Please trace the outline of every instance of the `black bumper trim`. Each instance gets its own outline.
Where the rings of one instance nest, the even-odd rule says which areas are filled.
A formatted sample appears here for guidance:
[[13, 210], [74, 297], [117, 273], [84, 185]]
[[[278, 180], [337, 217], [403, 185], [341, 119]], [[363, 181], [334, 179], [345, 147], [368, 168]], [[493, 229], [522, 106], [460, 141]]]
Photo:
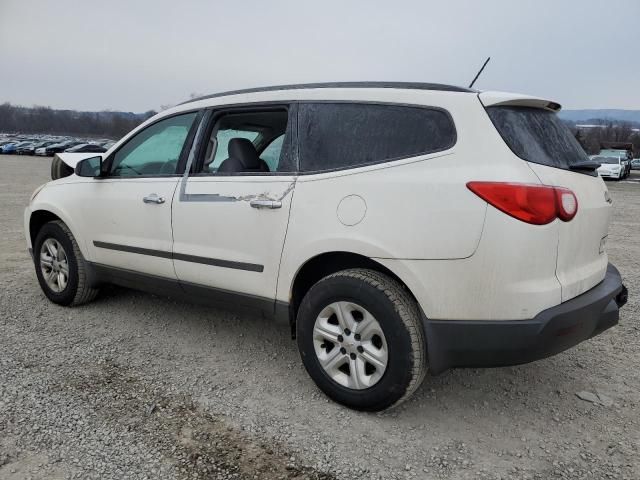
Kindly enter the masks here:
[[499, 321], [473, 320], [439, 320], [425, 319], [425, 324], [430, 372], [435, 375], [454, 367], [493, 367], [522, 364], [554, 355], [598, 334], [618, 323], [619, 309], [627, 302], [627, 290], [617, 269], [609, 263], [604, 280], [590, 290], [568, 301], [543, 311], [530, 320], [503, 320]]

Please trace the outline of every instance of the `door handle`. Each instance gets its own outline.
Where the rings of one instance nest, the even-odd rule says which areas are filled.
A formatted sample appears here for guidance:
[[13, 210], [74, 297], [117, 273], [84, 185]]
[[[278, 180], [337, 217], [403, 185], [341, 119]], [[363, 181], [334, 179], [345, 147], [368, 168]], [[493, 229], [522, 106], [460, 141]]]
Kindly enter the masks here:
[[251, 200], [250, 203], [251, 207], [261, 209], [277, 209], [282, 207], [282, 201], [266, 200]]
[[149, 203], [162, 204], [165, 202], [165, 198], [154, 193], [147, 195], [143, 199], [144, 204], [145, 203]]

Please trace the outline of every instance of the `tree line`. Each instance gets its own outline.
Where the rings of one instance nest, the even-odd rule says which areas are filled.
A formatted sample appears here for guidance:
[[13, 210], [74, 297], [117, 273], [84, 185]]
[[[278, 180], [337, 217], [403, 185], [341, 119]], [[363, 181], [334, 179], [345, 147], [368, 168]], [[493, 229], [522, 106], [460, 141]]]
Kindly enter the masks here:
[[608, 121], [606, 122], [589, 122], [593, 125], [600, 125], [587, 128], [577, 128], [575, 123], [569, 123], [569, 127], [588, 155], [595, 155], [599, 153], [601, 148], [604, 148], [607, 144], [620, 143], [632, 144], [635, 158], [640, 158], [640, 132], [635, 125], [628, 122], [616, 122]]
[[71, 110], [59, 110], [43, 106], [26, 107], [5, 103], [0, 105], [0, 132], [7, 133], [23, 133], [90, 136], [118, 139], [148, 118], [152, 116], [157, 112], [151, 111], [140, 114], [107, 111], [99, 112], [82, 112]]

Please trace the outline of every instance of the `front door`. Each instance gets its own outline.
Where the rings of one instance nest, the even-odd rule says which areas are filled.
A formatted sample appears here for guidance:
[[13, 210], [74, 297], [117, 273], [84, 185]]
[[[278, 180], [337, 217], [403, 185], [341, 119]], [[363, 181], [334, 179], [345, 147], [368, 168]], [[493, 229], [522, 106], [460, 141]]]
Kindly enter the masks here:
[[87, 232], [86, 239], [91, 261], [99, 265], [162, 277], [176, 280], [171, 257], [172, 244], [171, 211], [172, 200], [180, 177], [177, 170], [187, 136], [195, 120], [197, 113], [193, 112], [163, 119], [145, 128], [133, 136], [105, 160], [109, 168], [108, 176], [100, 178], [88, 178], [77, 186], [80, 190], [79, 201], [74, 207], [73, 218], [78, 218], [83, 232]]

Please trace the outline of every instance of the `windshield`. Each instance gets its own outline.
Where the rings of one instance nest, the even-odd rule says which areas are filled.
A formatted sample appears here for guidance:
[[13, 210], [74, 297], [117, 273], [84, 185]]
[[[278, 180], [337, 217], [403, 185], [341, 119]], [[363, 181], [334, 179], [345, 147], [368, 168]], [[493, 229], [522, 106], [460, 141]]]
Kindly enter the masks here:
[[554, 112], [530, 107], [496, 106], [486, 109], [494, 125], [504, 140], [513, 152], [522, 159], [530, 162], [558, 168], [568, 169], [572, 165], [589, 161], [588, 157], [569, 129], [557, 116]]

